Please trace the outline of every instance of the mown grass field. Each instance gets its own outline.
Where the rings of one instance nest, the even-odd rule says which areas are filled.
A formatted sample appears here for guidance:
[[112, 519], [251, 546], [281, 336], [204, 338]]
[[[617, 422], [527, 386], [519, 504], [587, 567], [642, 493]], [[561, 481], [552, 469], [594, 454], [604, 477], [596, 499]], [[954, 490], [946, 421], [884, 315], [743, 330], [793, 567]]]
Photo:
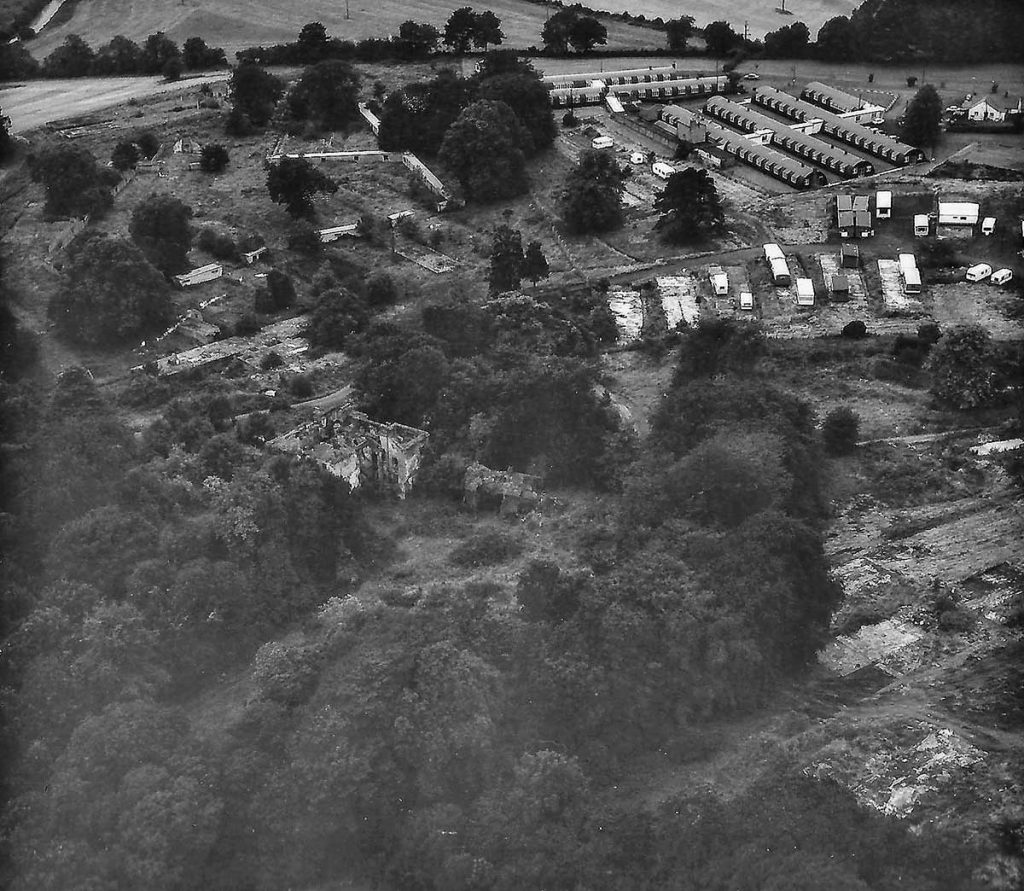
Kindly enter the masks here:
[[[294, 40], [302, 26], [311, 21], [321, 21], [333, 37], [355, 40], [397, 33], [400, 24], [407, 20], [432, 23], [442, 29], [452, 10], [462, 5], [454, 0], [336, 0], [330, 3], [276, 3], [271, 0], [148, 0], [144, 3], [127, 0], [88, 0], [77, 5], [69, 21], [46, 30], [29, 46], [40, 59], [74, 32], [96, 47], [119, 33], [138, 41], [161, 29], [179, 43], [192, 36], [202, 36], [209, 44], [224, 47], [230, 58], [235, 51], [256, 44], [272, 44]], [[501, 20], [507, 46], [526, 47], [541, 44], [540, 34], [548, 13], [546, 7], [518, 0], [492, 0], [475, 8], [492, 10]], [[634, 49], [665, 45], [664, 32], [608, 21], [609, 48]]]

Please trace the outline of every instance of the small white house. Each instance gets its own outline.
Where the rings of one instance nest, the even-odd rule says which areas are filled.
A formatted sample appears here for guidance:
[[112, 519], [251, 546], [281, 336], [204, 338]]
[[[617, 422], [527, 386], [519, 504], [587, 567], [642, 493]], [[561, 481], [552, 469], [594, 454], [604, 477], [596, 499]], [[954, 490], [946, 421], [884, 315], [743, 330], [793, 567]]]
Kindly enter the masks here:
[[967, 119], [973, 122], [1004, 122], [1009, 115], [1022, 113], [1022, 101], [1020, 97], [1010, 97], [1007, 93], [1003, 96], [990, 94], [983, 96], [968, 96], [961, 105], [961, 109], [965, 112]]
[[927, 214], [916, 214], [914, 217], [914, 234], [918, 237], [928, 236], [930, 232], [930, 222]]
[[183, 288], [197, 285], [220, 278], [223, 274], [223, 267], [219, 264], [210, 264], [191, 270], [190, 272], [175, 276], [175, 280], [178, 285]]
[[809, 278], [796, 278], [796, 302], [798, 306], [814, 306], [814, 289], [812, 280]]
[[876, 193], [876, 215], [878, 219], [890, 219], [892, 207], [892, 192], [888, 190], [881, 190]]
[[939, 202], [938, 209], [938, 221], [940, 225], [965, 225], [974, 226], [978, 224], [980, 213], [980, 207], [978, 203], [958, 202]]

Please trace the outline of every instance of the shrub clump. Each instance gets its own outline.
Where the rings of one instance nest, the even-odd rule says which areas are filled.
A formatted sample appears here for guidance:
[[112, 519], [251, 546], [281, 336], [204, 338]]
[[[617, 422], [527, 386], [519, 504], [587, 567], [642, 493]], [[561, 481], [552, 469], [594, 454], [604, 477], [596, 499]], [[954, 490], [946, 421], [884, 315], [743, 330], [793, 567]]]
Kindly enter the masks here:
[[449, 556], [449, 562], [454, 565], [466, 568], [472, 568], [500, 564], [518, 555], [522, 550], [521, 544], [506, 534], [496, 531], [488, 531], [474, 535], [454, 548]]

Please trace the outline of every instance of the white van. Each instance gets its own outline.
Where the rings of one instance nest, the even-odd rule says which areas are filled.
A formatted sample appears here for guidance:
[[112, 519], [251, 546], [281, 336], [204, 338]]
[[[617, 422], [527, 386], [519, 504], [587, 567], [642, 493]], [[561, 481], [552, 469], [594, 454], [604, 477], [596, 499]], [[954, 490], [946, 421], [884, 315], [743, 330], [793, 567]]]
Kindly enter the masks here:
[[927, 214], [918, 214], [914, 216], [914, 234], [918, 237], [928, 236], [930, 232], [930, 222]]
[[652, 172], [660, 178], [666, 180], [672, 176], [677, 170], [670, 164], [663, 162], [655, 162], [652, 166]]
[[1004, 268], [992, 273], [990, 281], [992, 284], [999, 285], [1004, 285], [1013, 279], [1013, 271], [1007, 268]]
[[741, 310], [746, 310], [748, 311], [753, 310], [754, 306], [752, 293], [748, 291], [744, 291], [740, 293], [739, 300], [739, 305]]
[[992, 272], [991, 266], [987, 264], [978, 264], [968, 269], [966, 275], [966, 280], [972, 282], [980, 282], [991, 276]]
[[889, 219], [891, 216], [892, 200], [892, 192], [887, 190], [876, 192], [876, 215], [878, 219]]
[[614, 140], [609, 136], [601, 136], [593, 139], [592, 142], [592, 148], [595, 150], [599, 150], [612, 148], [614, 144]]
[[983, 219], [981, 226], [981, 233], [985, 236], [991, 236], [994, 232], [996, 225], [996, 218], [991, 217], [987, 217]]

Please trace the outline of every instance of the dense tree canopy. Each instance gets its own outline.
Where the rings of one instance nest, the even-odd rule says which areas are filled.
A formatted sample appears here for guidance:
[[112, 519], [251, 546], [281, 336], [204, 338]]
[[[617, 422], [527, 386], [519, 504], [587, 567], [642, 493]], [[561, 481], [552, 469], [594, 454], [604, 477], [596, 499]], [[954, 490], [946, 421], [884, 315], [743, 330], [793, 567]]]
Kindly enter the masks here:
[[509, 106], [532, 138], [532, 145], [523, 149], [530, 155], [553, 144], [557, 132], [548, 93], [540, 77], [532, 71], [527, 72], [500, 74], [484, 78], [479, 82], [478, 99], [502, 102]]
[[588, 150], [582, 153], [577, 163], [568, 174], [561, 196], [561, 213], [570, 231], [577, 233], [602, 232], [617, 228], [622, 222], [622, 196], [624, 185], [622, 172], [614, 156], [608, 152]]
[[188, 267], [187, 253], [191, 246], [192, 234], [189, 222], [193, 211], [179, 199], [167, 193], [151, 195], [137, 206], [133, 212], [129, 228], [132, 239], [141, 249], [153, 266], [168, 276], [185, 271]]
[[940, 125], [943, 107], [941, 99], [933, 86], [926, 84], [920, 88], [908, 104], [902, 120], [901, 138], [912, 145], [935, 148], [940, 136]]
[[741, 42], [741, 38], [727, 21], [715, 21], [705, 26], [703, 33], [708, 53], [714, 56], [726, 56], [736, 48]]
[[[46, 190], [46, 212], [53, 216], [70, 216], [101, 215], [109, 209], [113, 201], [110, 189], [111, 182], [90, 151], [82, 147], [65, 143], [44, 146], [28, 161], [32, 179], [43, 184]], [[119, 178], [115, 171], [113, 182]]]
[[322, 129], [336, 130], [345, 128], [358, 117], [358, 107], [360, 76], [346, 61], [327, 60], [305, 69], [298, 80], [288, 93], [287, 102], [289, 111], [295, 119], [310, 121]]
[[263, 126], [271, 119], [276, 104], [283, 92], [283, 85], [279, 79], [258, 65], [243, 62], [235, 68], [230, 79], [229, 86], [233, 109], [254, 126]]
[[527, 187], [525, 152], [532, 148], [533, 140], [509, 106], [502, 101], [480, 100], [468, 106], [446, 132], [438, 154], [439, 159], [456, 177], [470, 199], [481, 202], [495, 201], [521, 194]]
[[129, 338], [144, 337], [147, 333], [158, 329], [167, 322], [170, 310], [168, 287], [163, 277], [139, 248], [126, 240], [88, 231], [73, 242], [69, 249], [64, 281], [49, 303], [49, 314], [61, 334], [71, 340], [85, 344], [103, 346], [122, 343]]
[[656, 224], [669, 242], [683, 243], [707, 237], [721, 231], [724, 226], [724, 214], [713, 179], [707, 171], [689, 167], [671, 174], [662, 191], [655, 197], [654, 209], [662, 215]]
[[687, 14], [677, 18], [666, 21], [665, 25], [668, 48], [679, 53], [685, 52], [688, 40], [693, 35], [695, 19]]
[[607, 27], [593, 16], [582, 14], [574, 8], [562, 8], [548, 18], [541, 32], [541, 38], [545, 46], [550, 50], [565, 54], [569, 52], [570, 47], [580, 52], [587, 52], [595, 46], [607, 42]]
[[989, 333], [980, 325], [962, 325], [949, 329], [930, 352], [925, 368], [931, 374], [931, 390], [937, 399], [958, 409], [971, 409], [983, 406], [992, 401], [997, 389], [995, 352]]
[[337, 183], [305, 159], [285, 157], [270, 167], [267, 179], [267, 188], [272, 200], [285, 206], [286, 210], [294, 217], [310, 217], [314, 215], [313, 197], [317, 192], [333, 194], [338, 188]]
[[419, 154], [436, 155], [446, 132], [462, 111], [475, 98], [476, 88], [472, 81], [459, 77], [452, 70], [444, 69], [431, 81], [410, 84], [389, 94], [381, 110], [379, 142], [381, 148], [387, 150], [407, 150]]

